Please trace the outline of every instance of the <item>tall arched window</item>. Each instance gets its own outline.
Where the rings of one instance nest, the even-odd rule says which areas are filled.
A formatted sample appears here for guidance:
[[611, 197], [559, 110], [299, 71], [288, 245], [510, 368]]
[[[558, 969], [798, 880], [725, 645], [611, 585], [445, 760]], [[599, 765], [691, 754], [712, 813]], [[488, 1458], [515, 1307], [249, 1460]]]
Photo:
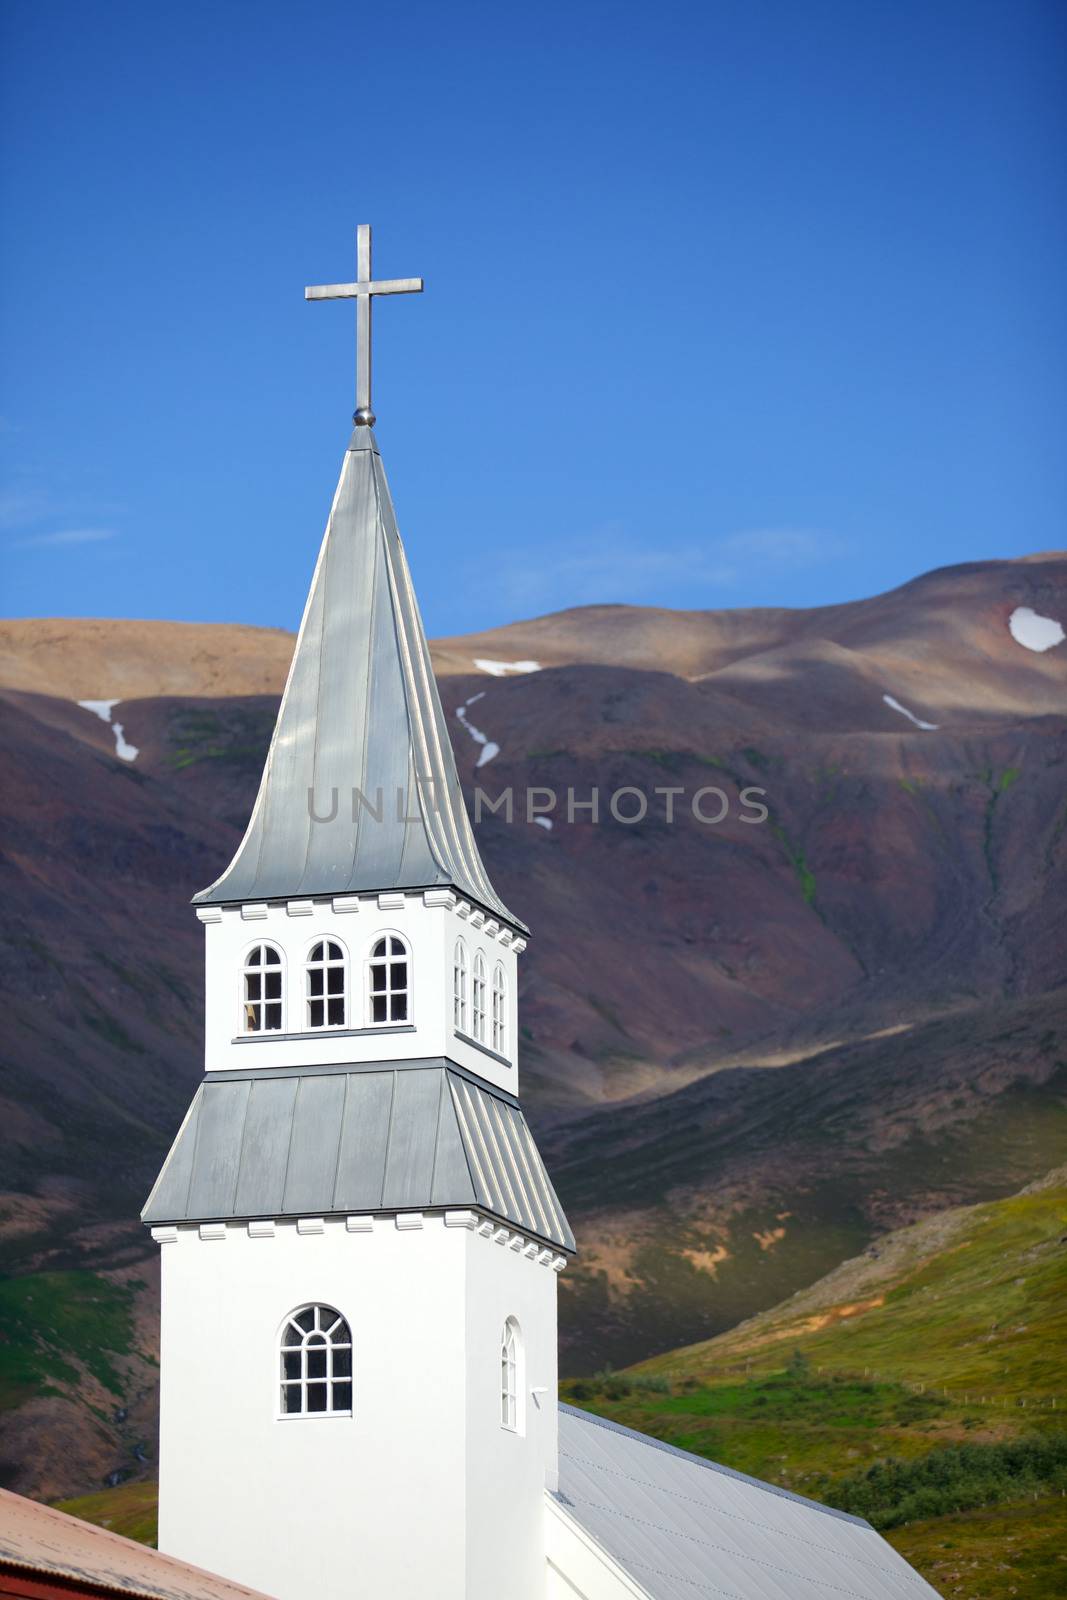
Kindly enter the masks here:
[[491, 1003], [491, 1038], [492, 1048], [500, 1054], [505, 1054], [507, 1049], [507, 1006], [506, 983], [503, 966], [498, 964], [494, 970]]
[[501, 1371], [500, 1391], [501, 1409], [500, 1419], [502, 1427], [511, 1431], [522, 1432], [521, 1400], [523, 1379], [521, 1370], [523, 1353], [519, 1325], [513, 1317], [508, 1317], [502, 1330], [500, 1355]]
[[243, 1023], [245, 1032], [280, 1031], [283, 1026], [283, 968], [281, 955], [273, 945], [261, 944], [252, 948], [246, 956], [243, 971]]
[[407, 945], [399, 935], [387, 934], [376, 941], [368, 965], [369, 1012], [371, 1023], [395, 1023], [408, 1021], [410, 1013], [411, 986], [410, 975], [410, 959]]
[[293, 1312], [287, 1319], [281, 1335], [280, 1360], [280, 1409], [283, 1416], [310, 1415], [352, 1415], [352, 1343], [349, 1325], [336, 1309], [322, 1305], [311, 1305]]
[[484, 957], [480, 951], [475, 956], [473, 971], [472, 998], [473, 1022], [472, 1035], [479, 1042], [484, 1044], [486, 1037], [487, 981]]
[[322, 940], [314, 944], [310, 950], [305, 969], [306, 1007], [306, 1026], [312, 1029], [344, 1026], [346, 1019], [346, 965], [344, 949], [336, 940]]
[[456, 1030], [466, 1033], [469, 1029], [468, 1006], [468, 984], [469, 962], [467, 948], [463, 938], [458, 938], [454, 948], [453, 981], [454, 1025]]

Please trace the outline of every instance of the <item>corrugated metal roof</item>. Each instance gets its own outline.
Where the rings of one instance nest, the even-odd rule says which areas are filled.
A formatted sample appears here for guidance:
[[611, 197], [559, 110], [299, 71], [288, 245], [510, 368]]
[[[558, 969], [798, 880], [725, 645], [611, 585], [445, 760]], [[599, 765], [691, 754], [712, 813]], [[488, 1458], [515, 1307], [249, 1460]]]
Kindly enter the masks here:
[[558, 1504], [655, 1600], [692, 1600], [701, 1594], [737, 1600], [937, 1600], [936, 1592], [864, 1520], [841, 1513], [566, 1405], [560, 1405]]
[[518, 1103], [467, 1077], [440, 1057], [421, 1062], [375, 1063], [345, 1068], [297, 1068], [266, 1072], [229, 1073], [203, 1081], [141, 1215], [147, 1224], [474, 1206], [562, 1249], [574, 1251], [573, 1236]]
[[79, 1585], [89, 1584], [121, 1594], [150, 1597], [154, 1600], [263, 1600], [262, 1594], [74, 1517], [0, 1489], [0, 1572], [16, 1570], [73, 1584], [72, 1594], [81, 1592]]
[[[420, 617], [377, 445], [370, 428], [358, 427], [349, 444], [310, 590], [259, 791], [244, 839], [226, 873], [194, 898], [199, 904], [449, 885], [519, 929], [524, 927], [494, 894], [469, 822]], [[353, 793], [362, 795], [353, 821]]]

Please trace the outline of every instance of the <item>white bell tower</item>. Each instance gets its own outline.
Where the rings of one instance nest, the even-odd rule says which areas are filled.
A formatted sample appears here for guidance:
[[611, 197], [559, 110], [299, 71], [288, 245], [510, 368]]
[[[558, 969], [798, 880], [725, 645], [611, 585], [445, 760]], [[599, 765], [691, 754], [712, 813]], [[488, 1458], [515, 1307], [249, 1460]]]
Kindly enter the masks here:
[[372, 283], [368, 231], [360, 230], [359, 282], [330, 289], [358, 299], [362, 329], [359, 404], [252, 818], [231, 867], [195, 901], [206, 935], [205, 1075], [142, 1214], [163, 1252], [159, 1549], [284, 1600], [385, 1596], [395, 1600], [542, 1600], [545, 1591], [544, 1492], [556, 1479], [556, 1283], [574, 1241], [518, 1103], [516, 965], [527, 933], [489, 884], [468, 819], [371, 422], [368, 312], [372, 294], [422, 286], [420, 280]]

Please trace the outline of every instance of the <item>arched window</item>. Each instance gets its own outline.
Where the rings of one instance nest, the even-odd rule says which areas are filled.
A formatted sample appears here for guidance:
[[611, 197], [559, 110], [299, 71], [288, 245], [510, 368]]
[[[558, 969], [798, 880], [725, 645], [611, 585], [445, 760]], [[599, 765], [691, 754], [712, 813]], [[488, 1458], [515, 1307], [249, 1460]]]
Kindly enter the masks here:
[[306, 1026], [312, 1029], [328, 1027], [344, 1027], [346, 1019], [346, 966], [344, 948], [335, 940], [321, 940], [311, 947], [305, 970], [306, 998]]
[[454, 948], [453, 982], [454, 1026], [456, 1030], [466, 1033], [469, 1029], [468, 1006], [468, 982], [469, 962], [467, 948], [463, 938], [458, 938]]
[[261, 944], [252, 948], [246, 955], [243, 972], [243, 1019], [245, 1032], [278, 1031], [283, 1028], [283, 969], [281, 955], [276, 948], [268, 944]]
[[500, 1426], [511, 1431], [522, 1432], [521, 1398], [523, 1379], [521, 1369], [523, 1355], [519, 1325], [513, 1317], [509, 1317], [503, 1327], [500, 1352], [501, 1372], [500, 1392], [501, 1404]]
[[487, 1001], [486, 990], [487, 986], [485, 961], [482, 952], [477, 952], [473, 969], [472, 997], [473, 1003], [473, 1037], [479, 1042], [484, 1043], [486, 1038], [486, 1017]]
[[311, 1305], [294, 1312], [287, 1319], [282, 1332], [280, 1354], [281, 1412], [284, 1416], [307, 1415], [352, 1415], [352, 1344], [349, 1325], [335, 1309], [322, 1305]]
[[495, 969], [493, 977], [491, 1004], [491, 1036], [492, 1048], [500, 1054], [505, 1054], [507, 1049], [507, 1006], [506, 983], [503, 966], [498, 964]]
[[411, 991], [409, 952], [404, 940], [397, 934], [387, 934], [380, 938], [373, 947], [368, 967], [369, 1011], [371, 1023], [390, 1023], [405, 1022], [409, 1019]]

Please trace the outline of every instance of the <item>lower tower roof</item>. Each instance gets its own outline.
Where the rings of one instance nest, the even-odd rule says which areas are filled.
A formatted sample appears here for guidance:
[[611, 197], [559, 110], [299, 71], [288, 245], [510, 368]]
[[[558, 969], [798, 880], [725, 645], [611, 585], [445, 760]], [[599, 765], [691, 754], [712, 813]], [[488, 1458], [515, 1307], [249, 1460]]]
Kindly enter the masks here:
[[475, 1207], [564, 1251], [574, 1252], [574, 1238], [518, 1103], [440, 1057], [427, 1060], [339, 1067], [265, 1069], [209, 1074], [200, 1086], [143, 1211], [141, 1220], [151, 1225], [339, 1214]]

